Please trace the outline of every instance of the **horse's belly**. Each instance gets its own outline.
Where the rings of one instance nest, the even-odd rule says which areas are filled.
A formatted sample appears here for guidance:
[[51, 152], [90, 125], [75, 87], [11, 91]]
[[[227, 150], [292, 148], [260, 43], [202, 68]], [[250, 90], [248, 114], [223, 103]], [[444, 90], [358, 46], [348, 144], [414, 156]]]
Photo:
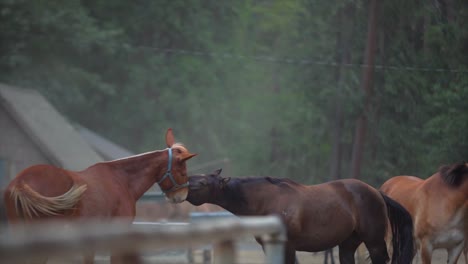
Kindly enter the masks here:
[[349, 237], [355, 229], [355, 223], [353, 218], [346, 209], [343, 209], [340, 205], [333, 204], [333, 206], [319, 212], [315, 211], [308, 211], [303, 214], [301, 223], [298, 227], [289, 229], [291, 237], [289, 239], [294, 243], [296, 250], [312, 252], [322, 251], [332, 247], [336, 246]]
[[432, 227], [434, 231], [430, 238], [432, 243], [435, 248], [450, 248], [455, 246], [463, 242], [465, 238], [465, 232], [464, 228], [466, 220], [465, 217], [465, 213], [464, 209], [459, 209], [451, 218], [445, 225], [441, 224], [433, 225]]
[[334, 247], [338, 244], [337, 242], [325, 243], [321, 242], [323, 243], [315, 243], [317, 244], [311, 243], [307, 243], [302, 245], [300, 244], [295, 246], [296, 251], [315, 252], [323, 251]]
[[303, 235], [295, 237], [290, 240], [294, 241], [296, 250], [300, 251], [315, 252], [322, 251], [336, 246], [346, 239], [350, 235], [338, 234], [334, 234], [330, 231], [331, 232], [317, 234], [311, 232], [307, 235]]
[[457, 228], [455, 229], [445, 230], [436, 234], [435, 235], [432, 239], [433, 241], [433, 246], [436, 248], [451, 248], [463, 242], [465, 238], [464, 232], [462, 228]]

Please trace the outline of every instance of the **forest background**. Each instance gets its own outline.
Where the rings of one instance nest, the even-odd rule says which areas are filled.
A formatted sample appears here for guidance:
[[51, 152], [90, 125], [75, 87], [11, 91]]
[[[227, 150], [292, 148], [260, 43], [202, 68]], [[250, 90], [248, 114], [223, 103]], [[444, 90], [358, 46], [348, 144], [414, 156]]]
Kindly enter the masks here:
[[261, 175], [290, 178], [308, 184], [320, 183], [331, 179], [356, 177], [377, 186], [391, 176], [405, 174], [429, 177], [440, 165], [468, 160], [468, 2], [464, 0], [331, 0], [323, 1], [301, 0], [159, 0], [155, 1], [91, 0], [48, 1], [0, 0], [0, 82], [38, 90], [70, 120], [93, 130], [137, 153], [162, 148], [165, 129], [172, 127], [177, 138], [200, 156], [190, 161], [189, 167], [224, 159], [230, 160], [228, 174], [236, 176]]

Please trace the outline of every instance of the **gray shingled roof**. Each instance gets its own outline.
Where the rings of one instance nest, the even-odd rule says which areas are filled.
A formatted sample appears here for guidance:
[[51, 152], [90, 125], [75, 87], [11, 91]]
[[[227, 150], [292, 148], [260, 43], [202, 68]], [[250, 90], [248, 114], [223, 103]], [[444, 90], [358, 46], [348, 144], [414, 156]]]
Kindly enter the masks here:
[[24, 130], [29, 137], [33, 140], [45, 155], [57, 165], [70, 170], [82, 170], [98, 162], [103, 161], [103, 158], [91, 148], [72, 126], [41, 94], [36, 91], [27, 89], [23, 89], [0, 84], [0, 102], [5, 108]]
[[113, 160], [135, 155], [136, 154], [114, 143], [94, 132], [88, 129], [77, 124], [74, 124], [74, 126], [79, 133], [88, 143], [91, 147], [101, 155], [104, 159], [109, 160]]

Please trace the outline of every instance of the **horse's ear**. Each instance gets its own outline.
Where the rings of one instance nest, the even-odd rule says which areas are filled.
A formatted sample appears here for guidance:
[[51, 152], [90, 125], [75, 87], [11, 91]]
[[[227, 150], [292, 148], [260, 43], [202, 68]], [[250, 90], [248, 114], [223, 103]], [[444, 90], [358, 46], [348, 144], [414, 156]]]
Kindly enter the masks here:
[[221, 174], [222, 170], [222, 168], [217, 169], [215, 172], [214, 170], [214, 175], [219, 176]]
[[175, 141], [172, 130], [172, 128], [169, 128], [166, 133], [166, 141], [167, 147], [169, 147], [170, 148], [173, 144], [174, 146]]
[[221, 182], [222, 184], [222, 188], [224, 188], [228, 183], [231, 179], [231, 177], [225, 177], [227, 178], [222, 178]]
[[188, 160], [193, 157], [197, 155], [198, 154], [195, 154], [187, 152], [183, 152], [181, 155], [180, 160], [181, 161], [183, 162]]

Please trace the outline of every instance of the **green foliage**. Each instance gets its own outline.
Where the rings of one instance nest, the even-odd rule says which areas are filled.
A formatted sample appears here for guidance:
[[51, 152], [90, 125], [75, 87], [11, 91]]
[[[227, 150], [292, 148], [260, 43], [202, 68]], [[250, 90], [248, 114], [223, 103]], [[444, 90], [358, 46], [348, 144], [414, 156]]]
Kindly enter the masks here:
[[[328, 180], [335, 105], [341, 104], [344, 111], [342, 138], [343, 154], [342, 177], [348, 177], [356, 118], [363, 110], [364, 98], [361, 87], [362, 66], [367, 33], [368, 1], [245, 0], [233, 1], [208, 0], [114, 1], [45, 1], [3, 0], [0, 5], [0, 81], [40, 90], [63, 113], [72, 120], [97, 131], [136, 152], [141, 152], [161, 147], [161, 138], [168, 126], [174, 128], [177, 137], [183, 140], [191, 150], [200, 154], [191, 164], [199, 164], [227, 157], [231, 162], [229, 174], [238, 175], [268, 175], [293, 178], [302, 182], [316, 183]], [[369, 121], [362, 178], [375, 186], [392, 175], [411, 174], [427, 177], [440, 165], [463, 160], [468, 156], [468, 108], [466, 102], [468, 98], [468, 7], [463, 0], [452, 1], [446, 12], [432, 3], [398, 0], [394, 1], [380, 1], [379, 32], [378, 64], [395, 67], [376, 70], [370, 111], [366, 115]], [[341, 80], [337, 80], [337, 56], [343, 53], [343, 46], [336, 45], [339, 34], [345, 34], [350, 40], [344, 44], [351, 52], [351, 65], [341, 67]], [[421, 68], [464, 69], [464, 72], [428, 71], [414, 70], [406, 66]], [[349, 16], [352, 23], [340, 23], [343, 15]]]

